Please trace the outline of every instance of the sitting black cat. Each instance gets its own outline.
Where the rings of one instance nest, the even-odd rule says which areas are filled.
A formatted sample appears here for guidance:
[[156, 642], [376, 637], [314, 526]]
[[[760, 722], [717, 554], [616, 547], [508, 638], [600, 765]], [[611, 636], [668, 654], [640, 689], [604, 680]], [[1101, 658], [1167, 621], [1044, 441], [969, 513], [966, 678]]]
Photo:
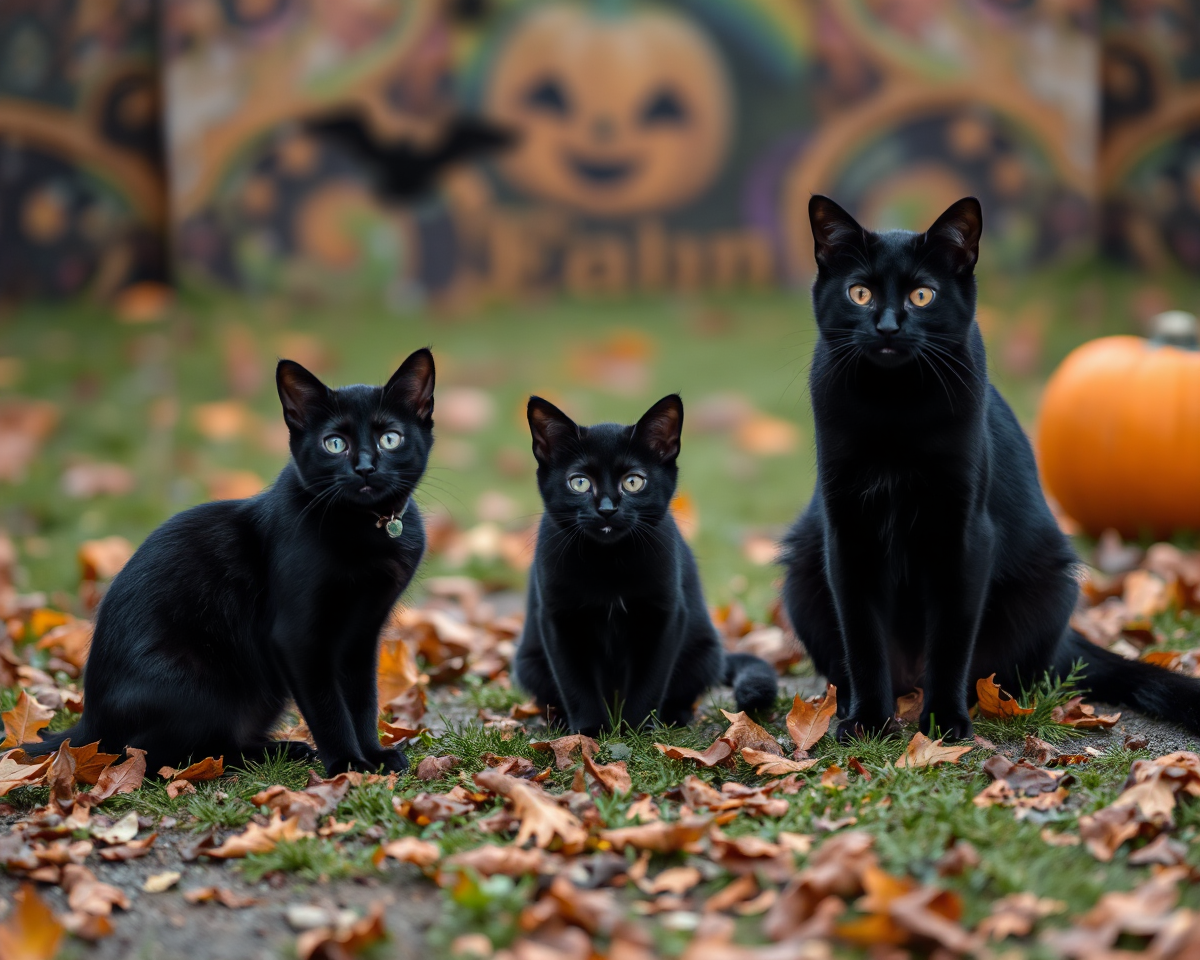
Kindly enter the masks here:
[[211, 755], [253, 760], [282, 747], [294, 758], [312, 758], [306, 743], [272, 741], [268, 735], [290, 699], [294, 699], [310, 728], [327, 772], [406, 768], [402, 751], [381, 748], [378, 737], [376, 678], [378, 636], [386, 617], [414, 574], [424, 551], [424, 530], [411, 494], [424, 471], [431, 446], [435, 371], [432, 354], [426, 348], [411, 354], [383, 388], [360, 385], [331, 390], [296, 362], [279, 361], [277, 383], [293, 456], [272, 487], [251, 499], [206, 503], [174, 516], [152, 533], [115, 579], [100, 606], [84, 680], [85, 708], [78, 724], [24, 748], [29, 755], [45, 754], [69, 737], [77, 745], [99, 740], [104, 751], [121, 752], [127, 745], [147, 750], [149, 770]]
[[812, 501], [786, 540], [784, 601], [793, 624], [818, 670], [847, 694], [839, 700], [839, 738], [888, 726], [897, 696], [924, 687], [921, 729], [937, 728], [956, 739], [972, 736], [968, 707], [975, 698], [975, 681], [992, 674], [1009, 691], [1039, 679], [1049, 670], [1063, 677], [1081, 659], [1092, 696], [1128, 705], [1200, 732], [1200, 682], [1098, 648], [1068, 626], [1078, 593], [1074, 555], [1043, 499], [1032, 449], [1010, 408], [988, 381], [983, 341], [975, 320], [975, 269], [982, 226], [981, 208], [973, 197], [957, 201], [925, 232], [869, 232], [828, 198], [814, 196], [809, 207], [818, 271], [812, 298], [820, 333], [809, 380], [816, 427], [818, 478]]
[[582, 428], [549, 402], [533, 396], [527, 405], [539, 487], [545, 507], [529, 582], [526, 624], [515, 658], [515, 682], [564, 718], [570, 731], [593, 735], [606, 726], [612, 713], [636, 728], [654, 717], [665, 724], [686, 724], [692, 719], [696, 702], [705, 690], [718, 682], [732, 683], [739, 710], [761, 709], [774, 703], [777, 678], [768, 663], [750, 655], [724, 653], [706, 609], [696, 565], [671, 516], [670, 503], [676, 486], [683, 413], [682, 399], [674, 395], [661, 399], [633, 427], [607, 423]]

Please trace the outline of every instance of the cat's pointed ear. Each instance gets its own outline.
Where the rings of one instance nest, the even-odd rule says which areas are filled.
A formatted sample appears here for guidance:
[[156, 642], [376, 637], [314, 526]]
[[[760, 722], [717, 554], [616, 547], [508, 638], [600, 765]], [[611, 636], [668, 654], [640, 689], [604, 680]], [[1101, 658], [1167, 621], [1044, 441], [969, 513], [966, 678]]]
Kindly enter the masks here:
[[951, 205], [925, 233], [926, 242], [936, 245], [945, 251], [949, 261], [957, 272], [964, 273], [972, 271], [978, 259], [978, 248], [982, 230], [982, 212], [980, 202], [974, 197], [965, 197]]
[[814, 254], [819, 267], [828, 269], [843, 251], [849, 248], [861, 247], [866, 233], [851, 215], [831, 199], [821, 195], [815, 195], [810, 198], [809, 209], [810, 223], [814, 239]]
[[427, 423], [431, 422], [434, 405], [435, 368], [433, 355], [428, 348], [421, 348], [411, 354], [394, 373], [384, 388], [384, 396], [390, 402], [398, 403], [415, 415], [418, 420]]
[[564, 440], [579, 437], [579, 426], [569, 417], [553, 404], [537, 396], [530, 396], [527, 408], [527, 416], [532, 438], [532, 445], [535, 458], [541, 463], [547, 462], [551, 459], [554, 448]]
[[681, 398], [675, 393], [661, 399], [644, 414], [635, 427], [634, 436], [648, 447], [665, 463], [675, 460], [680, 452], [680, 443], [683, 420], [683, 404]]
[[290, 429], [301, 430], [307, 426], [316, 410], [323, 408], [329, 399], [332, 391], [302, 365], [291, 360], [283, 359], [278, 362], [276, 376], [278, 393], [282, 404], [285, 421]]

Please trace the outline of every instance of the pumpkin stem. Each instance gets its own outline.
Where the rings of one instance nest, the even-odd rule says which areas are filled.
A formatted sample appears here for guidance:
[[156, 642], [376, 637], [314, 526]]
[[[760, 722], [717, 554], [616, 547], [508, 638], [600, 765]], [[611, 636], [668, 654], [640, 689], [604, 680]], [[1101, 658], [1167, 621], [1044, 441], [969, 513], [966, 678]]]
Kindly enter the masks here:
[[1193, 350], [1200, 349], [1200, 328], [1196, 316], [1181, 310], [1170, 310], [1157, 315], [1150, 320], [1151, 342], [1160, 345], [1168, 345]]

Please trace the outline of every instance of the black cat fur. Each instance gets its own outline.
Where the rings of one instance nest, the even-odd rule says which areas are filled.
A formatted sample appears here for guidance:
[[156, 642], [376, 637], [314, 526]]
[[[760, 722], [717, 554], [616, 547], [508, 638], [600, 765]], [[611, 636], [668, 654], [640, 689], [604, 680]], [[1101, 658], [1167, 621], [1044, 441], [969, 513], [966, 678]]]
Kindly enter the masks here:
[[[809, 209], [818, 269], [812, 298], [820, 334], [811, 368], [810, 387], [816, 427], [818, 479], [812, 500], [785, 540], [785, 608], [815, 667], [839, 688], [839, 739], [888, 726], [896, 697], [923, 686], [925, 700], [919, 725], [962, 740], [973, 735], [968, 709], [975, 698], [975, 682], [992, 674], [1010, 692], [1052, 673], [1063, 677], [1082, 660], [1091, 697], [1129, 706], [1200, 733], [1200, 682], [1098, 648], [1068, 626], [1079, 590], [1073, 573], [1077, 560], [1042, 496], [1032, 449], [1012, 411], [988, 380], [984, 345], [975, 319], [975, 269], [982, 226], [982, 209], [973, 197], [953, 203], [925, 233], [867, 231], [828, 197], [813, 196]], [[908, 297], [919, 286], [935, 292], [929, 305], [918, 306]], [[852, 286], [865, 285], [873, 297], [862, 307], [849, 296]]]
[[[421, 514], [410, 497], [424, 471], [432, 441], [434, 361], [428, 349], [413, 352], [383, 387], [358, 385], [332, 390], [296, 362], [280, 360], [276, 377], [293, 455], [272, 487], [250, 499], [207, 503], [178, 514], [153, 531], [114, 580], [100, 605], [84, 679], [85, 711], [76, 726], [23, 747], [29, 755], [47, 754], [68, 737], [75, 745], [99, 741], [103, 750], [120, 753], [128, 745], [146, 750], [149, 770], [208, 756], [254, 760], [281, 748], [294, 758], [312, 759], [305, 743], [272, 741], [268, 733], [292, 698], [312, 730], [319, 756], [330, 776], [345, 770], [405, 769], [403, 752], [381, 748], [378, 737], [376, 679], [378, 636], [386, 617], [414, 574], [425, 548]], [[401, 537], [394, 539], [376, 521], [406, 504]], [[400, 446], [385, 450], [381, 439], [388, 430], [401, 434]], [[347, 449], [333, 454], [323, 444], [332, 435], [342, 437]]]
[[[527, 405], [539, 486], [545, 507], [529, 582], [526, 624], [515, 658], [515, 682], [562, 717], [570, 731], [593, 735], [607, 726], [612, 715], [637, 728], [655, 717], [665, 724], [685, 724], [691, 721], [697, 700], [712, 684], [731, 683], [739, 710], [757, 710], [775, 703], [776, 679], [773, 669], [758, 657], [724, 652], [706, 609], [696, 564], [669, 511], [675, 487], [683, 417], [682, 400], [674, 394], [660, 400], [633, 426], [608, 423], [581, 427], [551, 403], [533, 396]], [[634, 493], [622, 485], [631, 474], [644, 478], [644, 487]], [[591, 488], [577, 493], [567, 484], [572, 477], [585, 477]]]

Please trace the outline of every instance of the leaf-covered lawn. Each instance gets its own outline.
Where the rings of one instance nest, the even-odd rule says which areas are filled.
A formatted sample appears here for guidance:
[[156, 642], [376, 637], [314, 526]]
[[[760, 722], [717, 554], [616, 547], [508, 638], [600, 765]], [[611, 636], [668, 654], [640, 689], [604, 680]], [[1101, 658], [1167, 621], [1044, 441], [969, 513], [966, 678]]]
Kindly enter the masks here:
[[[398, 611], [385, 631], [379, 679], [382, 735], [406, 742], [412, 767], [403, 775], [324, 774], [283, 758], [243, 768], [203, 757], [184, 768], [147, 771], [138, 750], [121, 759], [75, 744], [35, 763], [11, 748], [0, 760], [6, 827], [0, 846], [9, 910], [0, 925], [0, 956], [47, 957], [100, 950], [142, 911], [258, 911], [283, 916], [294, 939], [276, 946], [306, 958], [385, 954], [407, 946], [387, 937], [406, 907], [386, 891], [426, 889], [441, 902], [422, 932], [425, 955], [704, 960], [871, 955], [885, 947], [925, 955], [1097, 957], [1117, 948], [1164, 958], [1188, 958], [1200, 943], [1197, 830], [1200, 826], [1200, 757], [1178, 730], [1089, 705], [1074, 690], [1074, 678], [1008, 692], [979, 677], [975, 742], [949, 745], [914, 732], [920, 694], [897, 701], [898, 734], [839, 745], [828, 734], [837, 699], [796, 657], [779, 627], [751, 622], [737, 607], [714, 611], [730, 649], [755, 648], [780, 664], [787, 693], [765, 717], [736, 714], [716, 690], [688, 728], [622, 729], [593, 740], [556, 731], [506, 678], [519, 620], [519, 599], [462, 577], [429, 581], [427, 603]], [[1092, 574], [1076, 622], [1101, 641], [1194, 673], [1200, 644], [1200, 558], [1163, 545], [1130, 557], [1137, 569]], [[89, 624], [10, 589], [3, 613], [10, 639], [0, 657], [7, 748], [44, 728], [61, 728], [80, 707], [78, 678]], [[347, 882], [382, 892], [354, 910], [334, 909], [322, 892]], [[302, 717], [285, 722], [288, 737], [306, 736]]]

